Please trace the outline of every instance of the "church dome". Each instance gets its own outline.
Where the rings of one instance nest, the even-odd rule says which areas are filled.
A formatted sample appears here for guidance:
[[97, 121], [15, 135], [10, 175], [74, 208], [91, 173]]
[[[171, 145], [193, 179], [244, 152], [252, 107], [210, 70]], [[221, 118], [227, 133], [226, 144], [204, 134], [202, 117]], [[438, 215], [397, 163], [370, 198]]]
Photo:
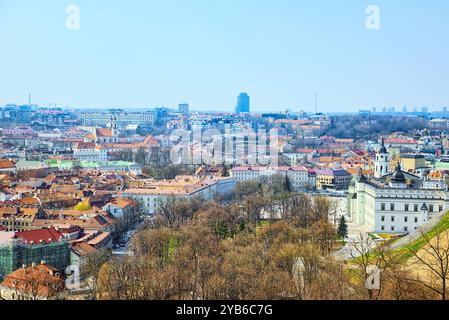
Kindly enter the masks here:
[[396, 170], [393, 175], [393, 181], [396, 182], [406, 182], [405, 176], [401, 168], [401, 166], [399, 163], [396, 169]]

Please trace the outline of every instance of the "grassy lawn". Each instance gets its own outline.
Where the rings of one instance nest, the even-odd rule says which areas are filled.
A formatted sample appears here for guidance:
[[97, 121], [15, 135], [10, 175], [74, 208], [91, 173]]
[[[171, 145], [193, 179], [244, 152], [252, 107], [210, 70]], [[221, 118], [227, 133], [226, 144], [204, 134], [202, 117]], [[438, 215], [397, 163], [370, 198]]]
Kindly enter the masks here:
[[401, 238], [401, 235], [397, 234], [385, 234], [377, 233], [378, 236], [385, 240], [393, 240]]
[[[414, 256], [410, 251], [417, 252], [421, 249], [426, 245], [426, 241], [424, 237], [420, 237], [407, 245], [393, 250], [393, 252], [399, 254], [404, 263]], [[438, 231], [442, 231], [449, 230], [449, 212], [444, 215], [439, 223], [431, 230], [424, 235], [428, 238], [431, 239], [435, 237]], [[375, 250], [369, 254], [369, 259], [373, 259], [377, 258], [379, 253]], [[387, 236], [385, 239], [386, 241], [390, 241], [390, 243], [394, 243], [396, 241], [401, 238], [395, 238], [391, 235], [389, 240]], [[356, 262], [358, 258], [354, 258], [356, 259], [351, 259], [347, 261], [350, 265]], [[383, 234], [377, 234], [383, 238]]]
[[[401, 248], [394, 250], [400, 253], [403, 253], [404, 262], [414, 256], [410, 251], [417, 252], [425, 246], [426, 241], [424, 237], [420, 237], [411, 243]], [[444, 215], [439, 223], [431, 230], [424, 235], [429, 239], [434, 238], [439, 231], [444, 231], [449, 229], [449, 212]]]

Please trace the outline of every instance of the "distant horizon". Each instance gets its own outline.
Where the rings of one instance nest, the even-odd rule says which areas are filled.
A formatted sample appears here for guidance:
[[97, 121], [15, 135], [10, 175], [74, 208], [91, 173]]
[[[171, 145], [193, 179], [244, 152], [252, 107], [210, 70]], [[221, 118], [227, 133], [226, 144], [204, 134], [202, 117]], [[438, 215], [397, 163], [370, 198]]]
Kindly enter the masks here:
[[[150, 111], [159, 108], [165, 108], [175, 110], [177, 110], [178, 105], [174, 106], [163, 105], [150, 107], [134, 106], [106, 106], [102, 107], [94, 106], [85, 107], [81, 106], [50, 105], [40, 104], [33, 101], [32, 102], [31, 106], [36, 106], [40, 108], [61, 108], [69, 110], [92, 110], [106, 111], [112, 109], [116, 109], [136, 111], [143, 111], [145, 110]], [[315, 114], [315, 110], [298, 109], [288, 108], [280, 109], [269, 108], [270, 112], [265, 109], [255, 109], [251, 106], [250, 113], [258, 114], [279, 113], [283, 113], [288, 110], [293, 113], [304, 112], [308, 114]], [[418, 110], [414, 111], [415, 106], [409, 107], [407, 105], [407, 113], [422, 113], [421, 107], [428, 108], [428, 113], [435, 113], [444, 112], [443, 108], [447, 107], [449, 111], [447, 106], [432, 107], [424, 106], [416, 106]], [[317, 113], [330, 114], [349, 114], [358, 113], [361, 111], [368, 111], [372, 112], [374, 107], [372, 108], [359, 108], [352, 111], [323, 111], [317, 110]], [[227, 113], [231, 114], [235, 113], [235, 109], [225, 110], [212, 109], [204, 110], [193, 108], [189, 103], [190, 112], [217, 113]], [[388, 109], [393, 107], [392, 105], [384, 107], [388, 110], [383, 112], [383, 107], [376, 107], [376, 114], [389, 114], [394, 113], [399, 114], [403, 114], [402, 107], [395, 107], [396, 108], [394, 112], [389, 111]], [[0, 108], [5, 107], [8, 105], [23, 106], [28, 106], [28, 103], [13, 103], [9, 102], [2, 106], [0, 104]], [[183, 101], [182, 103], [188, 103]]]

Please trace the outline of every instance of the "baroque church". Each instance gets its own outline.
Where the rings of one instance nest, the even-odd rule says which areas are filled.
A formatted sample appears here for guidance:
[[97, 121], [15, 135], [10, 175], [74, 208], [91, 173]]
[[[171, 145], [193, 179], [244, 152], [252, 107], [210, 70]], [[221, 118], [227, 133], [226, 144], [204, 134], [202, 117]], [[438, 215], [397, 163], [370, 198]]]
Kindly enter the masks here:
[[102, 128], [96, 127], [93, 133], [87, 136], [85, 140], [85, 142], [90, 142], [102, 145], [105, 144], [113, 144], [118, 143], [119, 139], [119, 133], [117, 125], [117, 119], [115, 116], [111, 116], [110, 122], [108, 127], [106, 128]]

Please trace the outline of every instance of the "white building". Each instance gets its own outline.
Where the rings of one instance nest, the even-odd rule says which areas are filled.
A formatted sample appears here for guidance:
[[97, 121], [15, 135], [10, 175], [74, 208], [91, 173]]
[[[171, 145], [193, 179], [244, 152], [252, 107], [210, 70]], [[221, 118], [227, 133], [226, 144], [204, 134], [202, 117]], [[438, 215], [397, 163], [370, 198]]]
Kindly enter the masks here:
[[[139, 125], [144, 123], [147, 124], [154, 124], [156, 117], [155, 112], [150, 111], [134, 112], [130, 112], [122, 111], [120, 112], [115, 112], [114, 116], [118, 125], [122, 126], [126, 126], [131, 124], [135, 124]], [[82, 113], [79, 117], [82, 121], [84, 125], [89, 126], [97, 126], [95, 125], [105, 126], [110, 123], [111, 113], [109, 112], [89, 112], [85, 113]]]
[[295, 167], [236, 167], [231, 170], [231, 176], [236, 179], [237, 182], [252, 180], [263, 180], [274, 175], [282, 175], [288, 178], [292, 191], [295, 192], [301, 191], [309, 189], [314, 189], [316, 186], [316, 177], [315, 172], [308, 169], [302, 166], [297, 166]]
[[108, 161], [107, 149], [101, 146], [94, 143], [79, 143], [74, 146], [73, 151], [73, 156], [77, 161], [82, 161], [104, 162]]
[[414, 231], [438, 214], [449, 209], [449, 194], [447, 184], [443, 181], [429, 181], [402, 171], [399, 164], [395, 171], [380, 178], [368, 177], [361, 174], [353, 179], [349, 188], [348, 201], [348, 213], [353, 222], [359, 225], [364, 226], [372, 232], [383, 233], [405, 234]]
[[177, 177], [176, 179], [172, 180], [157, 181], [151, 180], [142, 181], [142, 185], [137, 188], [132, 188], [124, 191], [120, 197], [132, 199], [140, 203], [147, 215], [154, 215], [161, 203], [171, 197], [182, 198], [190, 198], [199, 197], [205, 200], [212, 200], [215, 195], [231, 193], [235, 187], [235, 179], [230, 178], [222, 179], [201, 179], [189, 176], [190, 177]]

